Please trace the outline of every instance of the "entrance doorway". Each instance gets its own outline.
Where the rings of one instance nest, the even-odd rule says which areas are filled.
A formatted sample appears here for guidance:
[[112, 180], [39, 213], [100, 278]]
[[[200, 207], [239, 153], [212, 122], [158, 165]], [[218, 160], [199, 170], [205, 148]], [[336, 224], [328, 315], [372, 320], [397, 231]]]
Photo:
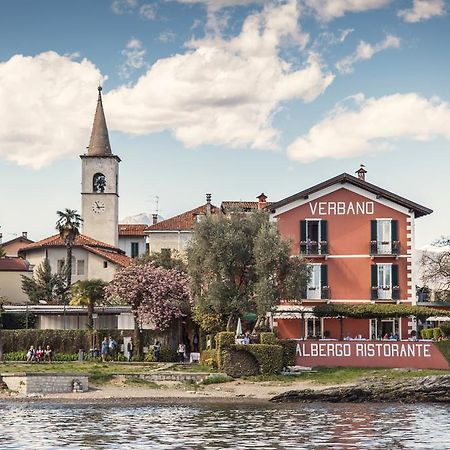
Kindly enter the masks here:
[[398, 318], [394, 318], [392, 319], [381, 319], [383, 320], [371, 319], [370, 322], [370, 335], [372, 339], [383, 339], [383, 337], [397, 335], [401, 340], [400, 319]]

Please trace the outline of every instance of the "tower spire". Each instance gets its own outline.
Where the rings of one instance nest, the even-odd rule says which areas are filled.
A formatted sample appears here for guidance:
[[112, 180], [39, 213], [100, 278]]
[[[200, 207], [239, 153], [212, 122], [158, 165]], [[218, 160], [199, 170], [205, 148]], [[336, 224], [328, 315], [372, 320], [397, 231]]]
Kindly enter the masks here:
[[108, 131], [104, 114], [102, 102], [102, 96], [101, 94], [102, 88], [100, 85], [98, 88], [98, 97], [97, 106], [96, 110], [87, 154], [91, 156], [112, 155], [109, 139]]

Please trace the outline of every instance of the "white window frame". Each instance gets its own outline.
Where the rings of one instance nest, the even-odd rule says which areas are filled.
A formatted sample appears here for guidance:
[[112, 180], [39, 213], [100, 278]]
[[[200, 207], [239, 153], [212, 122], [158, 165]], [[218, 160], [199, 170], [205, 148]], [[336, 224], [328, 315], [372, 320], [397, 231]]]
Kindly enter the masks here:
[[[378, 300], [388, 300], [392, 299], [392, 263], [385, 263], [381, 264], [377, 264], [377, 278]], [[380, 272], [384, 271], [381, 278], [385, 278], [380, 280]]]
[[[393, 326], [392, 325], [393, 333], [394, 334], [398, 333], [399, 339], [402, 339], [401, 328], [402, 330], [401, 323], [402, 325], [401, 318], [392, 318], [390, 319], [383, 319], [380, 321], [381, 323], [386, 322], [392, 322]], [[370, 334], [370, 338], [375, 337], [375, 339], [379, 339], [378, 332], [378, 320], [376, 319], [370, 319], [369, 323], [370, 325], [369, 330]], [[383, 336], [380, 337], [383, 338]]]
[[322, 338], [323, 336], [323, 318], [311, 317], [309, 317], [304, 319], [304, 335], [306, 338], [309, 336], [308, 331], [308, 325], [312, 323], [312, 327], [311, 327], [313, 331], [312, 336], [318, 336]]
[[315, 264], [311, 264], [312, 267], [311, 278], [308, 282], [307, 289], [307, 293], [306, 298], [309, 300], [321, 300], [321, 290], [322, 286], [321, 281], [321, 268], [322, 264], [317, 263]]
[[386, 254], [392, 254], [392, 219], [388, 218], [382, 219], [377, 219], [377, 237], [376, 235], [377, 243], [377, 253], [381, 255]]

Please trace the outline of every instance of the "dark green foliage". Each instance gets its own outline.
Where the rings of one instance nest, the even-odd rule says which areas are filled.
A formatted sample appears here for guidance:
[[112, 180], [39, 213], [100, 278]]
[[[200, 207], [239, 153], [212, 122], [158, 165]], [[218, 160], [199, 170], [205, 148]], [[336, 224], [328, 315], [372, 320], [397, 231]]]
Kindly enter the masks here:
[[36, 315], [29, 313], [27, 318], [27, 313], [12, 314], [14, 313], [2, 313], [3, 329], [7, 330], [20, 329], [27, 329], [27, 319], [28, 321], [28, 328], [34, 328], [37, 319]]
[[142, 264], [153, 263], [154, 266], [158, 267], [162, 267], [165, 269], [175, 269], [183, 273], [187, 273], [187, 265], [186, 263], [177, 252], [173, 251], [170, 249], [164, 249], [159, 252], [153, 252], [136, 258], [137, 264]]
[[34, 274], [31, 278], [27, 276], [22, 275], [22, 290], [28, 297], [31, 303], [37, 303], [40, 301], [44, 301], [48, 303], [60, 303], [64, 296], [67, 290], [66, 277], [66, 268], [60, 273], [52, 273], [50, 264], [48, 259], [46, 257], [40, 265], [36, 269]]
[[259, 365], [259, 374], [276, 374], [280, 373], [283, 367], [283, 347], [279, 345], [251, 344], [247, 345], [236, 345], [234, 348], [239, 351], [246, 351], [252, 354], [256, 359]]
[[283, 367], [293, 366], [296, 365], [296, 352], [297, 342], [294, 340], [285, 339], [287, 340], [279, 340], [277, 343], [283, 347]]
[[354, 305], [326, 304], [317, 306], [313, 308], [313, 314], [317, 317], [345, 317], [359, 319], [366, 319], [377, 318], [381, 319], [386, 318], [404, 317], [413, 316], [424, 320], [430, 316], [450, 316], [450, 311], [441, 310], [419, 306], [412, 306], [392, 304], [386, 305], [387, 304], [380, 305], [374, 304]]
[[260, 342], [261, 344], [276, 345], [278, 344], [278, 341], [274, 333], [270, 332], [261, 332], [260, 335]]
[[[171, 349], [168, 347], [162, 346], [161, 348], [159, 361], [164, 362], [176, 362], [177, 360], [177, 356], [178, 356], [176, 351]], [[146, 354], [144, 360], [148, 362], [154, 362], [156, 361], [153, 350], [149, 348], [149, 350]]]
[[239, 350], [229, 348], [222, 351], [222, 363], [220, 369], [230, 376], [234, 378], [257, 375], [260, 373], [260, 367], [258, 361], [254, 355], [245, 349]]
[[227, 328], [231, 330], [237, 318], [248, 312], [255, 312], [262, 316], [283, 298], [299, 298], [301, 287], [305, 287], [309, 277], [309, 269], [304, 260], [290, 257], [290, 243], [282, 240], [275, 223], [271, 222], [268, 213], [263, 211], [256, 211], [251, 213], [235, 212], [229, 215], [215, 214], [207, 216], [195, 226], [193, 238], [187, 250], [189, 264], [188, 269], [191, 280], [191, 289], [198, 313], [213, 314], [220, 317], [224, 316], [228, 318]]
[[440, 328], [433, 328], [433, 335], [432, 337], [434, 340], [438, 340], [441, 336], [442, 338], [442, 333]]
[[228, 348], [235, 344], [235, 333], [231, 332], [221, 332], [216, 335], [216, 342], [217, 348], [221, 349], [224, 348]]
[[448, 322], [446, 323], [442, 323], [439, 328], [440, 328], [443, 336], [447, 338], [449, 338], [450, 336], [450, 323]]

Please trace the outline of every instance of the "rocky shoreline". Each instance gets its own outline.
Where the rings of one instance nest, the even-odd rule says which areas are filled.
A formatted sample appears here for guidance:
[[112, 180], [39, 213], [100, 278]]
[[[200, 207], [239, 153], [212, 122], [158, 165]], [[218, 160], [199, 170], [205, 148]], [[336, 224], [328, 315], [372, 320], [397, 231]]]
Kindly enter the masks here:
[[270, 401], [275, 403], [290, 402], [314, 402], [316, 401], [338, 403], [336, 402], [397, 402], [408, 403], [425, 402], [450, 403], [450, 375], [440, 375], [411, 378], [390, 379], [385, 377], [379, 378], [373, 377], [351, 385], [332, 387], [320, 390], [305, 389], [301, 390], [293, 390], [274, 396]]

